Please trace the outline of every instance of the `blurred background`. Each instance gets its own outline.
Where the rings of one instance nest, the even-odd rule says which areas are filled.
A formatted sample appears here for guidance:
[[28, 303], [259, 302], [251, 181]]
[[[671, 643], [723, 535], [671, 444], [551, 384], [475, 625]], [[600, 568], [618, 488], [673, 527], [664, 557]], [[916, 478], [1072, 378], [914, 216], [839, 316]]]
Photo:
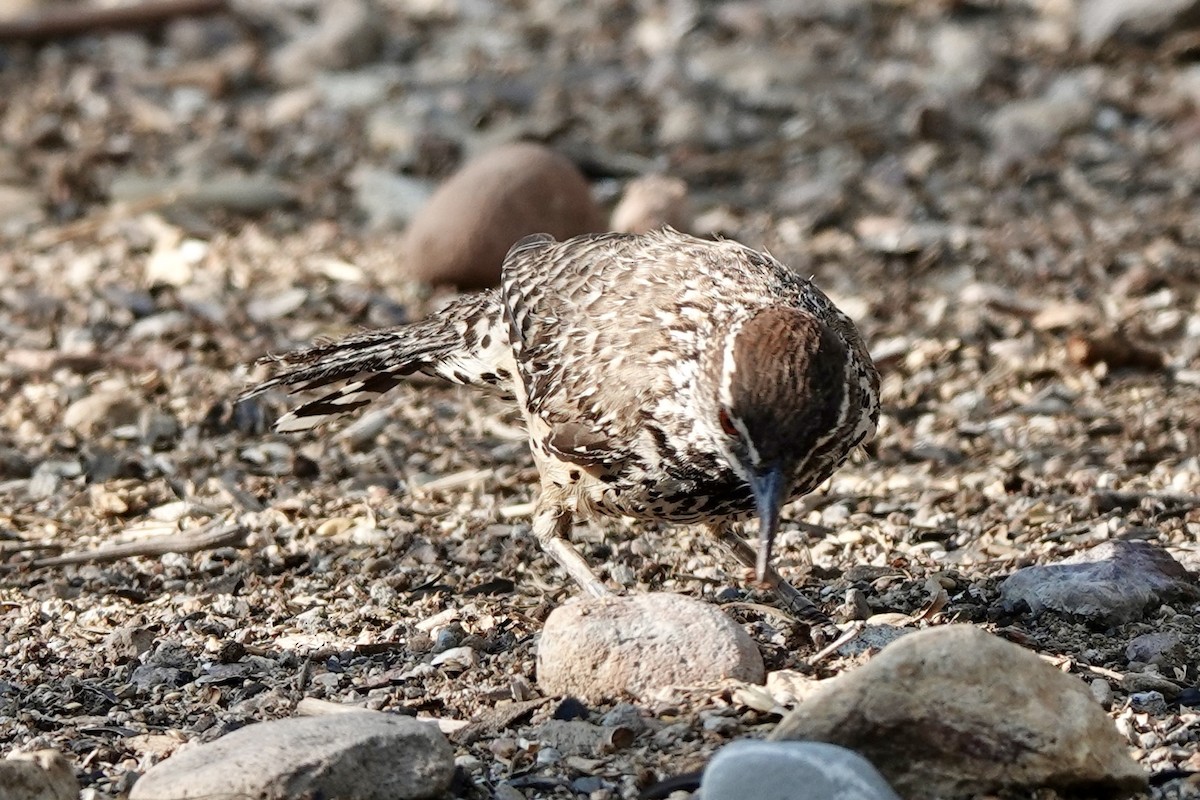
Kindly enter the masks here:
[[[827, 289], [862, 326], [885, 373], [888, 416], [880, 454], [889, 459], [961, 459], [978, 441], [937, 423], [929, 403], [952, 401], [946, 411], [972, 431], [1045, 389], [1073, 398], [1096, 390], [1110, 373], [1170, 375], [1169, 386], [1195, 387], [1200, 333], [1196, 294], [1200, 141], [1200, 14], [1192, 2], [1120, 0], [805, 0], [560, 3], [469, 0], [169, 0], [61, 2], [8, 2], [0, 19], [0, 292], [8, 379], [69, 361], [78, 386], [49, 394], [68, 405], [101, 365], [218, 368], [198, 379], [223, 393], [245, 377], [239, 366], [265, 352], [363, 326], [394, 324], [421, 313], [431, 287], [492, 285], [507, 245], [531, 231], [638, 230], [668, 222], [691, 233], [732, 237], [771, 252]], [[1136, 435], [1128, 444], [1149, 467], [1193, 453], [1194, 428], [1163, 423], [1160, 446]], [[193, 379], [165, 431], [216, 411]], [[1027, 451], [1015, 463], [1040, 468], [1045, 457]], [[59, 414], [43, 408], [31, 415], [49, 425]], [[1195, 483], [1193, 471], [1170, 477], [1185, 488]], [[31, 416], [10, 406], [13, 428]], [[1021, 397], [993, 390], [1021, 385]]]
[[[1200, 5], [1192, 0], [508, 0], [10, 0], [0, 5], [0, 544], [14, 571], [5, 575], [3, 686], [41, 686], [20, 701], [44, 715], [3, 717], [0, 742], [68, 747], [88, 763], [98, 796], [117, 796], [154, 754], [118, 731], [79, 728], [71, 713], [107, 714], [117, 704], [31, 677], [54, 638], [52, 676], [80, 675], [117, 697], [157, 697], [145, 719], [196, 736], [290, 708], [274, 690], [291, 679], [296, 642], [390, 641], [473, 586], [508, 586], [460, 624], [494, 648], [463, 688], [380, 649], [319, 672], [318, 696], [360, 699], [361, 670], [393, 668], [409, 682], [379, 703], [470, 718], [489, 675], [533, 675], [530, 641], [547, 593], [563, 590], [520, 527], [534, 475], [520, 432], [501, 405], [452, 388], [403, 389], [381, 407], [320, 436], [282, 437], [266, 433], [284, 398], [233, 408], [257, 357], [327, 336], [416, 318], [457, 289], [491, 285], [507, 245], [528, 232], [673, 226], [766, 249], [826, 290], [858, 322], [885, 377], [879, 438], [806, 506], [792, 509], [779, 545], [785, 574], [811, 556], [810, 595], [832, 609], [851, 585], [862, 595], [857, 612], [922, 613], [931, 574], [949, 588], [948, 619], [995, 621], [995, 576], [1118, 537], [1157, 543], [1196, 570], [1200, 449]], [[78, 610], [95, 624], [146, 624], [193, 664], [215, 638], [258, 643], [283, 666], [255, 677], [272, 691], [184, 686], [184, 702], [109, 669], [128, 655], [75, 645], [99, 638], [65, 624]], [[614, 584], [716, 597], [730, 584], [703, 539], [614, 525], [584, 546]], [[36, 558], [230, 519], [257, 545], [61, 569]], [[1025, 624], [1018, 641], [1124, 670], [1125, 652], [1093, 628]], [[1162, 743], [1177, 707], [1127, 725], [1146, 767], [1195, 764], [1193, 749]], [[755, 617], [770, 669], [793, 664], [797, 642]], [[1200, 638], [1174, 611], [1156, 623], [1177, 632], [1194, 666]], [[212, 586], [221, 615], [193, 623]], [[672, 772], [669, 741], [654, 769]]]

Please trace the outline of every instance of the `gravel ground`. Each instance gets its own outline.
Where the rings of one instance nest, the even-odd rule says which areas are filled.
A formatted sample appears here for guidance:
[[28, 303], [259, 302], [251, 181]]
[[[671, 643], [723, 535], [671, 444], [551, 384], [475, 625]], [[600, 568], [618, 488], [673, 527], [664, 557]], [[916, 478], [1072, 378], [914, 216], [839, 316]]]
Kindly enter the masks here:
[[[536, 475], [514, 415], [495, 399], [429, 383], [397, 390], [382, 406], [311, 437], [268, 433], [285, 398], [232, 408], [256, 357], [329, 335], [416, 318], [447, 297], [403, 280], [394, 256], [406, 212], [391, 189], [428, 189], [469, 155], [515, 137], [534, 138], [573, 156], [608, 203], [634, 175], [660, 171], [688, 181], [696, 229], [765, 248], [824, 287], [859, 323], [885, 376], [879, 437], [814, 496], [791, 506], [778, 548], [781, 568], [834, 615], [905, 614], [911, 626], [970, 620], [1053, 658], [1075, 674], [1112, 684], [1111, 713], [1147, 770], [1200, 770], [1200, 715], [1184, 703], [1134, 710], [1121, 681], [1135, 635], [1166, 629], [1181, 642], [1161, 672], [1179, 687], [1197, 687], [1200, 641], [1196, 604], [1160, 608], [1118, 629], [998, 611], [997, 581], [1022, 565], [1052, 562], [1110, 538], [1152, 540], [1193, 570], [1200, 568], [1200, 205], [1200, 69], [1190, 16], [1147, 17], [1134, 2], [858, 2], [594, 3], [343, 2], [323, 19], [303, 2], [272, 3], [141, 31], [0, 46], [0, 629], [0, 750], [56, 747], [74, 759], [88, 798], [119, 797], [146, 767], [183, 740], [207, 741], [251, 721], [288, 715], [302, 696], [466, 721], [508, 699], [537, 699], [534, 653], [541, 619], [574, 590], [541, 555], [525, 524]], [[615, 754], [541, 761], [524, 719], [459, 745], [459, 797], [486, 797], [502, 781], [532, 797], [630, 797], [661, 778], [696, 768], [724, 741], [767, 732], [779, 716], [742, 705], [731, 691], [676, 691], [639, 705], [651, 728]], [[769, 605], [698, 531], [613, 522], [576, 531], [586, 555], [609, 581], [635, 592], [655, 588], [724, 603], [759, 643], [769, 669], [838, 674], [862, 657], [810, 662], [814, 647]], [[466, 645], [474, 657], [432, 665], [434, 653]], [[1162, 780], [1155, 797], [1187, 796], [1187, 782]], [[551, 700], [531, 712], [535, 722], [556, 711]]]

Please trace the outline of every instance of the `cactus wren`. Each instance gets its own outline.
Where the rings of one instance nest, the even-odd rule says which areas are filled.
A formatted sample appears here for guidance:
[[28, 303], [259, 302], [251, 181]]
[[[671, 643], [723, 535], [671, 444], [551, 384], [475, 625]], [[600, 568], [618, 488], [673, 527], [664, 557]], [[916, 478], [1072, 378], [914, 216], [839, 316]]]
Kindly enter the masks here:
[[[641, 235], [586, 235], [559, 242], [546, 235], [527, 236], [509, 250], [499, 288], [461, 297], [433, 316], [406, 326], [360, 334], [269, 359], [281, 369], [278, 375], [245, 391], [242, 400], [285, 385], [303, 391], [347, 379], [351, 382], [284, 415], [276, 424], [277, 431], [307, 430], [331, 415], [356, 410], [417, 372], [462, 384], [493, 386], [514, 398], [524, 417], [542, 485], [532, 524], [539, 543], [586, 591], [603, 595], [605, 588], [567, 538], [575, 514], [623, 516], [674, 523], [703, 523], [803, 620], [828, 624], [828, 618], [775, 572], [769, 560], [782, 505], [815, 489], [876, 431], [879, 376], [854, 324], [820, 290], [769, 256], [731, 241], [704, 241], [669, 229]], [[757, 551], [736, 534], [731, 523], [756, 514], [760, 521]]]

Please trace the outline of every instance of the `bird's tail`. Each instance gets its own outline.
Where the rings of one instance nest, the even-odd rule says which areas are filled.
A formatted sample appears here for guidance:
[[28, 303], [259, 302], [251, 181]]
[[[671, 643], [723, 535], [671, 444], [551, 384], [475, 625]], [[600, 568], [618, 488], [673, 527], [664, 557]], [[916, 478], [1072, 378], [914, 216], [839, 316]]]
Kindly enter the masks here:
[[275, 422], [278, 431], [299, 431], [316, 427], [329, 417], [356, 410], [404, 381], [407, 376], [419, 372], [463, 384], [497, 384], [510, 377], [503, 368], [511, 356], [498, 292], [490, 291], [464, 296], [428, 318], [407, 325], [357, 334], [340, 340], [318, 343], [309, 348], [260, 359], [260, 363], [272, 363], [280, 371], [273, 377], [247, 389], [238, 397], [238, 403], [279, 387], [291, 387], [292, 393], [323, 387], [346, 379], [351, 382], [321, 397], [298, 406]]

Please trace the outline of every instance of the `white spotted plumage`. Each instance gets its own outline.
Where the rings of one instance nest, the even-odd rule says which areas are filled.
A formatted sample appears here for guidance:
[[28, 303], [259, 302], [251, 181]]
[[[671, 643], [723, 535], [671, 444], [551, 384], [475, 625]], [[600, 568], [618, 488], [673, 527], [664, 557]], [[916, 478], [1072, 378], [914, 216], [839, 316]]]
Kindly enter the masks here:
[[[755, 502], [740, 453], [752, 452], [757, 463], [762, 442], [752, 440], [750, 419], [728, 419], [738, 433], [732, 445], [720, 422], [738, 396], [754, 398], [746, 381], [760, 381], [767, 396], [792, 407], [776, 410], [786, 433], [813, 411], [803, 398], [772, 392], [772, 373], [830, 398], [819, 430], [804, 430], [806, 452], [783, 458], [798, 472], [787, 476], [792, 498], [814, 490], [874, 431], [878, 414], [878, 374], [854, 325], [820, 290], [769, 256], [731, 241], [705, 241], [669, 229], [643, 235], [601, 234], [556, 242], [548, 236], [526, 237], [509, 251], [500, 288], [463, 297], [430, 318], [399, 328], [367, 333], [277, 358], [283, 372], [244, 393], [247, 398], [280, 386], [311, 388], [350, 378], [350, 385], [300, 406], [280, 421], [285, 428], [307, 427], [333, 413], [350, 410], [417, 371], [460, 383], [493, 385], [513, 397], [524, 415], [542, 480], [541, 508], [557, 520], [575, 513], [621, 515], [670, 522], [724, 522], [754, 514]], [[785, 365], [758, 363], [737, 356], [754, 342], [736, 337], [762, 310], [783, 309], [782, 319], [810, 320], [826, 344], [813, 350], [826, 379], [796, 375], [809, 362], [784, 357]], [[760, 323], [757, 335], [770, 340], [773, 334]]]

